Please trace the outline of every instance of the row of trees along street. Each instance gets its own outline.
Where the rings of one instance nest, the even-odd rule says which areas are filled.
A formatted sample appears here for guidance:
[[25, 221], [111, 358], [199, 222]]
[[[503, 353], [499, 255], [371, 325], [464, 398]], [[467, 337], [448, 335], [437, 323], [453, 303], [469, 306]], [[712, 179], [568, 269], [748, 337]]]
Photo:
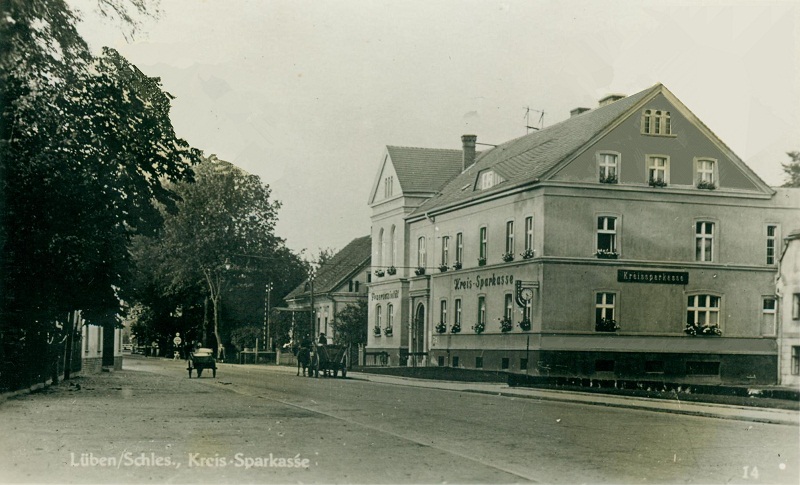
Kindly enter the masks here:
[[[63, 0], [2, 0], [0, 8], [0, 255], [0, 392], [24, 388], [80, 367], [80, 322], [105, 327], [104, 338], [111, 338], [126, 313], [141, 341], [163, 341], [178, 330], [208, 340], [207, 330], [215, 336], [213, 344], [221, 347], [237, 324], [262, 321], [265, 282], [273, 282], [276, 302], [305, 277], [306, 265], [273, 233], [279, 204], [270, 200], [270, 189], [256, 177], [200, 152], [175, 134], [169, 115], [172, 96], [163, 89], [159, 79], [148, 76], [111, 48], [94, 57], [74, 26], [78, 19]], [[149, 1], [95, 0], [102, 11], [120, 20], [134, 32], [131, 13], [147, 14]], [[220, 313], [226, 314], [228, 326], [220, 325]]]

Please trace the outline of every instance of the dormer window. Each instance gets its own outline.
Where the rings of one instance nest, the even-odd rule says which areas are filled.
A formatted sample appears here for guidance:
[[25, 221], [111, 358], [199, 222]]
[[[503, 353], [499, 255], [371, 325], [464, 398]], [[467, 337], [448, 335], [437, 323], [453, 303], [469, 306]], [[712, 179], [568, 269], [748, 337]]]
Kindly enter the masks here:
[[506, 180], [505, 179], [492, 170], [487, 170], [479, 173], [477, 188], [480, 190], [485, 190], [490, 188]]
[[671, 117], [669, 111], [646, 109], [643, 113], [641, 130], [643, 134], [654, 135], [672, 135], [671, 126]]

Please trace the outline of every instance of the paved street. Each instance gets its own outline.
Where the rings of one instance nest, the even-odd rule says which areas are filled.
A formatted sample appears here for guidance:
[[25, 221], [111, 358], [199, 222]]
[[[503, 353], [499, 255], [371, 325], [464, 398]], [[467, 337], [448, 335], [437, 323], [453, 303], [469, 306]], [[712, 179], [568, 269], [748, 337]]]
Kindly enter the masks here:
[[0, 482], [138, 483], [145, 482], [239, 482], [434, 483], [449, 482], [492, 483], [527, 482], [566, 483], [797, 483], [800, 440], [797, 425], [771, 424], [427, 388], [372, 382], [365, 375], [349, 374], [348, 379], [300, 378], [287, 368], [221, 365], [217, 378], [188, 379], [184, 362], [127, 357], [124, 371], [75, 379], [81, 388], [66, 383], [40, 393], [12, 398], [0, 404]]

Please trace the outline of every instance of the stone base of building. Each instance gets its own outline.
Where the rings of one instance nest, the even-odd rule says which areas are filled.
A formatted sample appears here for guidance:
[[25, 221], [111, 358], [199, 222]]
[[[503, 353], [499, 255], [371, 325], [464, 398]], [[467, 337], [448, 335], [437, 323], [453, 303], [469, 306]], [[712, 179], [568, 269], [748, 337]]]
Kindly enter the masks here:
[[428, 365], [503, 371], [533, 375], [594, 378], [599, 379], [640, 379], [709, 384], [717, 383], [767, 385], [775, 384], [777, 380], [777, 355], [669, 353], [635, 352], [554, 351], [483, 350], [431, 350]]
[[[91, 357], [82, 359], [82, 365], [81, 372], [85, 374], [94, 374], [98, 373], [103, 372], [102, 357]], [[123, 356], [115, 356], [113, 370], [122, 370]]]
[[361, 356], [360, 364], [364, 366], [405, 366], [407, 362], [408, 352], [406, 348], [383, 348], [367, 347]]

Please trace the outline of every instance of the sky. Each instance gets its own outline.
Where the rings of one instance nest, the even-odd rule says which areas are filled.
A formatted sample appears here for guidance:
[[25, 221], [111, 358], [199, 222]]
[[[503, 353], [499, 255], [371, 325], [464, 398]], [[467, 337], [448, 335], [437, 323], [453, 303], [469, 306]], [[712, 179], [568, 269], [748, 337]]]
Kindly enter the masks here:
[[104, 46], [112, 46], [149, 76], [161, 78], [163, 89], [174, 96], [171, 118], [177, 134], [195, 147], [260, 176], [282, 204], [276, 231], [289, 248], [314, 258], [320, 248], [340, 249], [354, 238], [370, 234], [370, 210], [367, 203], [386, 145], [461, 149], [461, 134], [477, 134], [479, 143], [498, 144], [526, 134], [526, 108], [531, 108], [529, 124], [549, 126], [567, 118], [574, 107], [596, 107], [598, 100], [609, 93], [633, 94], [662, 82], [770, 186], [783, 184], [782, 164], [789, 160], [785, 152], [800, 149], [800, 1], [646, 1], [414, 0], [160, 0], [158, 18], [141, 17], [142, 25], [131, 41], [119, 23], [97, 15], [95, 0], [70, 0], [84, 18], [78, 29], [96, 53]]

